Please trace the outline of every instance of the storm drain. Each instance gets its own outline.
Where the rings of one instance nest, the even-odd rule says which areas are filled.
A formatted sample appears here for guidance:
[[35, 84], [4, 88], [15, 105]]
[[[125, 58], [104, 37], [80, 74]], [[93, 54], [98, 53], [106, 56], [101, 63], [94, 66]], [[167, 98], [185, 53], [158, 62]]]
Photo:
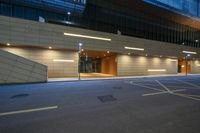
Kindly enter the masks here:
[[28, 94], [16, 94], [18, 95], [14, 95], [10, 98], [21, 98], [28, 97], [30, 95]]
[[118, 89], [119, 90], [123, 88], [121, 87], [116, 86], [112, 88], [114, 89]]
[[118, 100], [111, 95], [105, 95], [103, 96], [99, 96], [97, 97], [102, 103], [115, 101]]

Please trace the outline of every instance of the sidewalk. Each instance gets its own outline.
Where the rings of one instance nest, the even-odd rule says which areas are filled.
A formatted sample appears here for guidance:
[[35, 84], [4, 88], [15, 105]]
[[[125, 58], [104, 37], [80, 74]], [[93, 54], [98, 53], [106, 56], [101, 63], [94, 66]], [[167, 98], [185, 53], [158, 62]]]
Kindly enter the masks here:
[[[81, 81], [85, 81], [100, 80], [106, 80], [121, 79], [128, 79], [137, 78], [141, 78], [156, 77], [172, 77], [181, 76], [185, 76], [185, 74], [170, 74], [166, 75], [155, 75], [139, 76], [122, 76], [106, 77], [102, 77], [98, 78], [100, 77], [95, 78], [94, 76], [94, 78], [90, 77], [92, 78], [83, 77], [82, 76]], [[62, 82], [67, 81], [65, 82], [69, 81], [67, 82], [74, 81], [79, 81], [78, 78], [79, 77], [75, 77], [73, 78], [50, 78], [49, 77], [48, 82]], [[200, 76], [200, 74], [188, 74], [188, 76]]]

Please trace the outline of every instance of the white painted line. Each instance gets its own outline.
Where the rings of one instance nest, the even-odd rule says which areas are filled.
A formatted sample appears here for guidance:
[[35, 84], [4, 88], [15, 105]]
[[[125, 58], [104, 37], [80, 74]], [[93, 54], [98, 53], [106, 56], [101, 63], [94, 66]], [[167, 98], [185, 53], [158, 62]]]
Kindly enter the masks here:
[[3, 116], [12, 115], [26, 113], [35, 112], [49, 110], [56, 109], [59, 107], [57, 106], [52, 106], [50, 107], [45, 107], [41, 108], [29, 109], [23, 110], [15, 111], [0, 113], [0, 116]]
[[189, 96], [184, 94], [172, 93], [174, 95], [186, 98], [198, 101], [200, 101], [200, 99]]
[[[156, 95], [170, 93], [167, 91], [162, 91], [164, 92], [160, 92], [152, 93], [144, 94], [141, 96], [151, 96]], [[186, 91], [186, 89], [179, 89], [181, 90], [177, 90], [171, 91], [174, 93], [175, 92], [179, 92]]]
[[174, 93], [172, 91], [163, 84], [157, 80], [154, 80], [167, 91], [170, 93]]
[[200, 98], [200, 95], [194, 95], [188, 94], [184, 94], [182, 95], [187, 95], [187, 96]]
[[133, 85], [134, 85], [145, 88], [149, 89], [163, 92], [165, 90], [161, 90], [153, 87], [149, 87], [144, 85], [139, 85], [141, 84], [134, 83], [130, 81], [129, 83]]
[[186, 84], [196, 88], [197, 90], [197, 88], [200, 89], [200, 86], [194, 84], [184, 81], [177, 79], [176, 80], [178, 81]]
[[146, 96], [151, 96], [156, 95], [170, 93], [167, 91], [164, 91], [162, 92], [151, 93], [141, 95], [145, 97]]

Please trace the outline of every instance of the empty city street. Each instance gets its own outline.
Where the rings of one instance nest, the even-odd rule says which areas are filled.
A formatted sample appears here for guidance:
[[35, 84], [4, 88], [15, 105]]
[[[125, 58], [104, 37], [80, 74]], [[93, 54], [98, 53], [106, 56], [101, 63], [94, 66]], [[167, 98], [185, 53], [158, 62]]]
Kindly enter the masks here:
[[199, 124], [200, 120], [200, 76], [188, 76], [158, 77], [119, 79], [113, 80], [78, 81], [70, 82], [54, 82], [37, 84], [1, 85], [0, 88], [0, 133], [200, 133], [200, 128]]

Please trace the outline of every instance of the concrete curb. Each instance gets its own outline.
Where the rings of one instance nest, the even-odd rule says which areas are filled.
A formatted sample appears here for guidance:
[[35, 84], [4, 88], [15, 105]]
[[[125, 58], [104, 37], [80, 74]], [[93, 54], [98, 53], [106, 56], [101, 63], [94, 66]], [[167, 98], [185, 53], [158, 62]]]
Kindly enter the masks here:
[[[48, 83], [61, 82], [72, 82], [91, 81], [106, 80], [115, 80], [130, 79], [134, 79], [147, 78], [151, 78], [156, 77], [154, 78], [159, 77], [185, 77], [185, 75], [152, 75], [148, 76], [132, 76], [120, 77], [116, 77], [100, 78], [83, 78], [80, 80], [77, 79], [79, 78], [69, 79], [69, 81], [66, 77], [66, 80], [64, 79], [59, 80], [59, 77], [58, 80], [48, 80], [47, 84]], [[187, 76], [200, 76], [200, 74], [190, 74]]]

